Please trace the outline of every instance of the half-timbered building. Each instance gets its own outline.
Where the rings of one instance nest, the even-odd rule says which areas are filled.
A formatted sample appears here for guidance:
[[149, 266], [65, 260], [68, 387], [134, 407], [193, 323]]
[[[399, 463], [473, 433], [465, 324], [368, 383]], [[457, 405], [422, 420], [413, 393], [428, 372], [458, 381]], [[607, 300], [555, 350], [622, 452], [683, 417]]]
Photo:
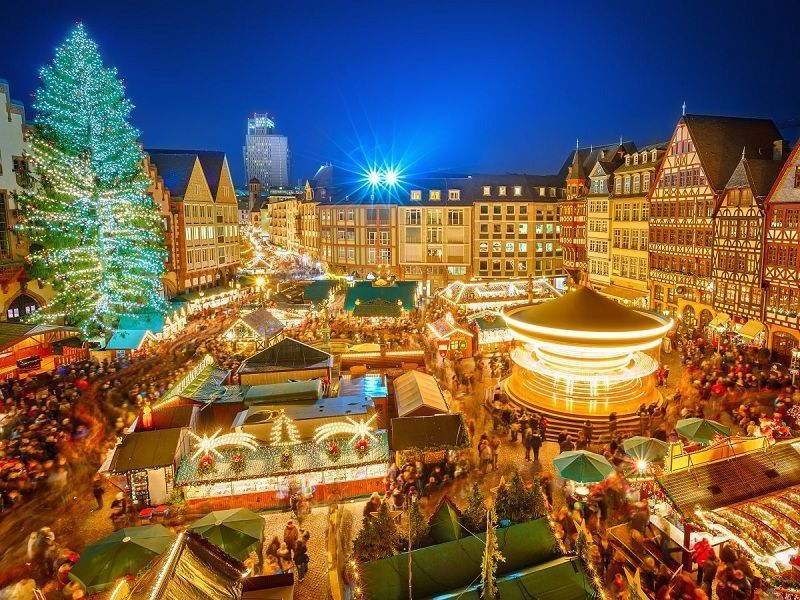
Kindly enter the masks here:
[[772, 349], [774, 358], [788, 363], [792, 350], [800, 345], [800, 332], [798, 328], [798, 314], [800, 310], [800, 265], [797, 260], [800, 247], [800, 143], [790, 154], [772, 188], [766, 202], [766, 228], [763, 277], [766, 294], [764, 318], [768, 328], [768, 345]]
[[781, 145], [776, 145], [773, 158], [749, 158], [745, 148], [742, 153], [742, 157], [726, 186], [714, 217], [714, 239], [712, 253], [713, 308], [718, 312], [716, 317], [720, 330], [736, 331], [746, 343], [764, 344], [766, 340], [766, 330], [763, 320], [763, 296], [761, 283], [765, 200], [781, 168], [783, 160]]
[[771, 157], [775, 140], [780, 139], [780, 135], [772, 120], [713, 116], [685, 115], [680, 118], [671, 138], [667, 153], [660, 168], [656, 185], [650, 195], [649, 250], [651, 285], [651, 302], [674, 316], [679, 316], [688, 327], [714, 325], [713, 286], [712, 276], [713, 218], [726, 186], [741, 158], [742, 148], [746, 148], [748, 156]]

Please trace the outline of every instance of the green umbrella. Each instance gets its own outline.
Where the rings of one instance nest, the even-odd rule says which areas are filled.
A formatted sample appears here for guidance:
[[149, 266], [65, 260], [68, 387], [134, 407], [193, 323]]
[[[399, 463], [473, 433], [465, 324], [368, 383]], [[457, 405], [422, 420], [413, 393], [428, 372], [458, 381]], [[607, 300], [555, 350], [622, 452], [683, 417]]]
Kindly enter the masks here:
[[90, 593], [101, 591], [113, 585], [117, 579], [130, 575], [134, 575], [167, 550], [175, 539], [175, 535], [159, 523], [137, 527], [123, 528], [87, 547], [80, 555], [79, 559], [68, 575]]
[[715, 421], [699, 418], [688, 418], [677, 421], [676, 429], [679, 434], [691, 441], [703, 443], [707, 443], [713, 439], [717, 434], [725, 437], [730, 436], [730, 429], [727, 427]]
[[553, 464], [561, 477], [581, 483], [591, 483], [603, 481], [615, 468], [601, 455], [583, 450], [563, 452], [553, 459]]
[[234, 509], [210, 512], [187, 528], [196, 533], [221, 549], [231, 556], [240, 560], [245, 559], [255, 545], [259, 544], [263, 541], [264, 519], [248, 509], [239, 508]]
[[667, 443], [655, 438], [640, 436], [635, 436], [628, 439], [624, 440], [623, 445], [624, 450], [627, 455], [638, 460], [643, 460], [649, 462], [654, 462], [663, 459], [667, 452], [669, 447]]

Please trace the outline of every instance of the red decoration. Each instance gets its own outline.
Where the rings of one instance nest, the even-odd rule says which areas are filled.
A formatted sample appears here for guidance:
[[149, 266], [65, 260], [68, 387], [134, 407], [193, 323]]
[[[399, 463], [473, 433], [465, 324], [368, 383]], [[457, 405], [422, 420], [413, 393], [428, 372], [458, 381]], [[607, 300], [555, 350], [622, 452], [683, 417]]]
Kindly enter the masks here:
[[359, 458], [363, 458], [368, 452], [369, 448], [368, 444], [366, 440], [362, 439], [357, 442], [354, 446], [354, 449]]
[[339, 459], [341, 455], [341, 451], [338, 445], [334, 441], [330, 441], [325, 448], [328, 458], [331, 462], [335, 462]]

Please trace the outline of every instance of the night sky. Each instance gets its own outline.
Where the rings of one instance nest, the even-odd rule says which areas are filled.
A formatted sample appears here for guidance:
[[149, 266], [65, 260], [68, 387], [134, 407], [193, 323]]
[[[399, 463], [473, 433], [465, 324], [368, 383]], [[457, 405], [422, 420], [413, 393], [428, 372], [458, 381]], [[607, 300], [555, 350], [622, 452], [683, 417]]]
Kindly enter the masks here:
[[797, 20], [795, 2], [746, 1], [648, 2], [440, 1], [359, 2], [239, 1], [123, 1], [83, 2], [27, 0], [6, 7], [0, 45], [0, 77], [9, 80], [13, 97], [30, 105], [40, 66], [48, 62], [77, 19], [99, 44], [105, 61], [116, 66], [136, 107], [132, 117], [146, 146], [225, 150], [238, 183], [244, 180], [241, 151], [247, 116], [255, 111], [273, 113], [280, 132], [290, 136], [293, 180], [309, 177], [322, 162], [349, 165], [377, 160], [403, 164], [407, 172], [442, 170], [454, 172], [554, 172], [580, 138], [581, 145], [608, 143], [623, 137], [643, 144], [668, 139], [686, 101], [687, 112], [771, 117], [793, 142], [800, 117], [800, 47], [792, 38]]

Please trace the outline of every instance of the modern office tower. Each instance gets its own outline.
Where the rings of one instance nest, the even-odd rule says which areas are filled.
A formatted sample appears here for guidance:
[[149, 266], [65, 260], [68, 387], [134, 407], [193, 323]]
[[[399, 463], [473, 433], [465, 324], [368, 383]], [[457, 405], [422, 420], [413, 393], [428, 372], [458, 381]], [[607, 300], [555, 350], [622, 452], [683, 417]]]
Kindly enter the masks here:
[[267, 113], [255, 113], [252, 117], [248, 119], [246, 143], [243, 149], [244, 162], [248, 181], [254, 178], [260, 182], [263, 189], [267, 190], [272, 187], [289, 187], [289, 154], [288, 137], [275, 133], [275, 122]]

